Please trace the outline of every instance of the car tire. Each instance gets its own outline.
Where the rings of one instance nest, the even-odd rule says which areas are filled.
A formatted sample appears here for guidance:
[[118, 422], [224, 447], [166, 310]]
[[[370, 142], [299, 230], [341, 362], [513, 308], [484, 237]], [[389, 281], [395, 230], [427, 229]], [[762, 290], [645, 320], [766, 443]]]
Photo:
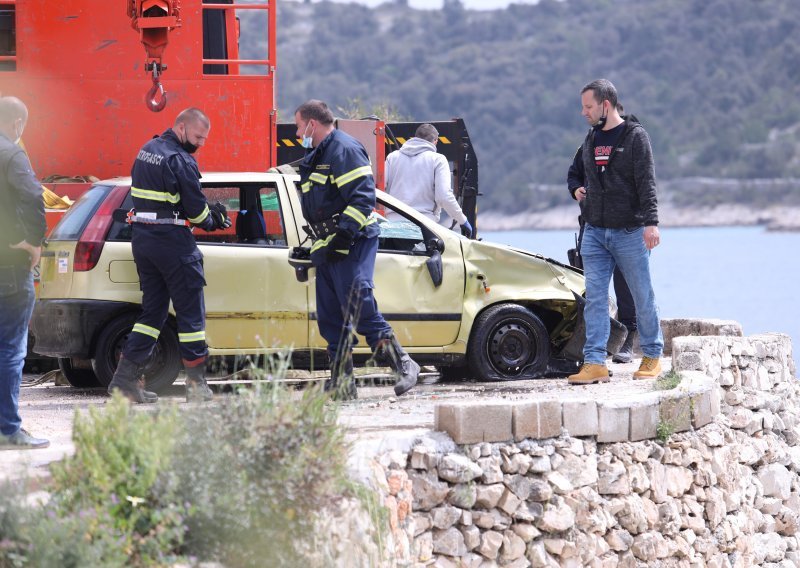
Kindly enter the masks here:
[[101, 385], [91, 365], [82, 365], [77, 362], [92, 363], [87, 360], [68, 358], [58, 358], [58, 366], [62, 374], [71, 386], [78, 388], [93, 388], [100, 387]]
[[[92, 365], [95, 373], [101, 385], [107, 387], [111, 380], [116, 369], [118, 361], [126, 340], [131, 331], [136, 320], [135, 315], [125, 314], [110, 321], [102, 330], [97, 341]], [[161, 332], [148, 364], [146, 365], [144, 373], [147, 389], [157, 392], [161, 392], [173, 384], [181, 368], [181, 362], [177, 335], [170, 325], [165, 325]]]
[[550, 355], [550, 344], [548, 331], [538, 316], [525, 307], [515, 304], [500, 304], [486, 309], [475, 321], [467, 352], [470, 369], [482, 380], [497, 381], [519, 380], [540, 378], [546, 373]]

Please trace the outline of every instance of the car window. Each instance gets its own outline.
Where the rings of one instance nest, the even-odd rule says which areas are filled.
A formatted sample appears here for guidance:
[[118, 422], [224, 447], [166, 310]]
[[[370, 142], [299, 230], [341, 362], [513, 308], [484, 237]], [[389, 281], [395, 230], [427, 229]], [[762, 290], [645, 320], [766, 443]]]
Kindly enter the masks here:
[[220, 201], [226, 208], [227, 214], [231, 221], [231, 228], [209, 232], [196, 228], [194, 234], [198, 243], [227, 243], [237, 245], [287, 247], [285, 227], [282, 216], [277, 188], [274, 184], [260, 183], [221, 185], [204, 185], [203, 190], [210, 205]]
[[386, 210], [396, 211], [392, 206], [380, 202], [373, 214], [378, 221], [378, 225], [380, 229], [379, 242], [379, 250], [386, 252], [417, 253], [426, 254], [425, 239], [425, 232], [422, 226], [410, 219], [389, 221], [385, 216]]
[[[204, 184], [203, 190], [210, 205], [219, 202], [225, 206], [231, 222], [231, 228], [209, 232], [195, 227], [193, 231], [197, 243], [210, 244], [222, 244], [234, 246], [272, 246], [287, 247], [285, 228], [282, 216], [277, 189], [274, 184], [261, 183], [241, 184]], [[131, 226], [123, 221], [115, 221], [109, 233], [108, 241], [131, 240]], [[120, 208], [129, 209], [133, 206], [132, 198], [129, 194]]]
[[97, 210], [102, 202], [114, 186], [102, 185], [94, 185], [88, 190], [69, 208], [60, 221], [52, 231], [48, 239], [52, 241], [69, 240], [77, 240], [90, 219]]

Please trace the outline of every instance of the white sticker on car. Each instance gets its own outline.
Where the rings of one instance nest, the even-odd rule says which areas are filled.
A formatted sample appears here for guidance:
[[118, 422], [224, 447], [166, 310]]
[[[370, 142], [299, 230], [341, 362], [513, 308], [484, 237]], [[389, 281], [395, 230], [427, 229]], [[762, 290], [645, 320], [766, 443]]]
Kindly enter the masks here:
[[68, 272], [68, 258], [58, 258], [58, 272], [59, 274], [63, 274]]

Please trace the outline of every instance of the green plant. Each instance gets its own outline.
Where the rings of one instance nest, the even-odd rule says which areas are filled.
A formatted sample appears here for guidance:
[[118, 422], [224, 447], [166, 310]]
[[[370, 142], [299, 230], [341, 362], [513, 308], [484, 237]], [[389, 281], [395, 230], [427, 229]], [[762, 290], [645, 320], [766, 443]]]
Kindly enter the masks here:
[[663, 419], [658, 422], [656, 433], [656, 439], [662, 443], [665, 443], [674, 432], [675, 431], [675, 427], [672, 421]]
[[76, 451], [74, 455], [53, 466], [53, 502], [59, 516], [65, 518], [79, 514], [90, 514], [105, 521], [91, 524], [86, 538], [95, 539], [110, 528], [117, 534], [121, 549], [130, 555], [135, 563], [146, 564], [165, 561], [164, 551], [170, 551], [180, 546], [184, 534], [183, 519], [186, 510], [175, 505], [170, 495], [164, 492], [163, 476], [171, 470], [171, 458], [179, 425], [176, 408], [161, 407], [157, 413], [134, 411], [123, 397], [116, 395], [103, 411], [92, 407], [86, 416], [76, 411], [73, 434]]
[[677, 387], [681, 382], [682, 379], [681, 374], [674, 370], [670, 370], [669, 372], [658, 377], [653, 384], [653, 390], [658, 391], [671, 390]]
[[258, 382], [253, 389], [240, 390], [237, 396], [227, 397], [217, 405], [198, 408], [184, 416], [184, 430], [192, 434], [182, 438], [176, 446], [171, 490], [180, 502], [192, 503], [184, 552], [203, 558], [216, 558], [232, 566], [297, 565], [303, 561], [303, 545], [312, 530], [316, 511], [341, 494], [353, 494], [345, 473], [346, 447], [341, 429], [336, 425], [336, 406], [326, 405], [327, 399], [317, 388], [307, 390], [299, 396], [276, 383]]

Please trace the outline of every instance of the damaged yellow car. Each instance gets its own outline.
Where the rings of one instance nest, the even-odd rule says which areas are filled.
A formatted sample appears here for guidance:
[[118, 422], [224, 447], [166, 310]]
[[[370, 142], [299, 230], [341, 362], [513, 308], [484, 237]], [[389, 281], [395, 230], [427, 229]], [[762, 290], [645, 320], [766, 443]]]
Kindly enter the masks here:
[[[583, 339], [582, 314], [583, 276], [579, 270], [539, 255], [492, 243], [470, 240], [433, 222], [380, 190], [375, 213], [381, 232], [374, 280], [378, 305], [405, 348], [422, 365], [435, 365], [445, 377], [502, 380], [526, 379], [574, 372], [580, 362]], [[225, 203], [233, 223], [231, 229], [209, 233], [193, 230], [204, 257], [207, 344], [212, 358], [276, 353], [291, 347], [294, 368], [326, 368], [325, 347], [315, 320], [314, 272], [296, 252], [308, 244], [297, 192], [298, 176], [278, 173], [207, 173], [201, 181], [208, 200]], [[31, 326], [37, 353], [59, 358], [59, 365], [71, 385], [83, 387], [109, 384], [125, 340], [140, 310], [141, 294], [130, 243], [131, 228], [118, 213], [132, 208], [129, 177], [97, 182], [67, 213], [51, 233], [43, 249], [39, 295]], [[159, 391], [173, 383], [181, 368], [175, 322], [169, 317], [145, 373], [148, 389]], [[362, 337], [355, 348], [356, 362], [371, 356]], [[620, 345], [625, 336], [624, 327], [615, 324], [610, 345]], [[388, 209], [398, 212], [406, 221], [390, 223], [384, 215]]]

